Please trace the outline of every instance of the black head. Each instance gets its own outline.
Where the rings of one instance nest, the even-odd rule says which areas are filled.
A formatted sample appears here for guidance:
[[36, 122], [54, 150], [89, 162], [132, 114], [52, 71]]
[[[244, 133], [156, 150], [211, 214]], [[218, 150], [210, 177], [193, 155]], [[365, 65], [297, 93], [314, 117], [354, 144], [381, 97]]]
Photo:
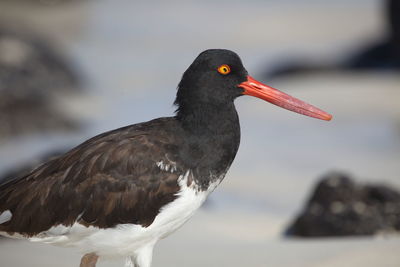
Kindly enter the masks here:
[[175, 103], [178, 107], [177, 114], [178, 118], [185, 114], [189, 114], [195, 112], [202, 112], [205, 110], [213, 110], [214, 113], [224, 111], [225, 106], [232, 108], [234, 99], [242, 94], [247, 95], [254, 96], [286, 109], [305, 115], [325, 120], [330, 120], [333, 116], [315, 107], [258, 81], [249, 76], [238, 55], [231, 51], [223, 49], [211, 49], [205, 51], [200, 54], [184, 73], [181, 81], [178, 86], [178, 91]]
[[239, 84], [247, 80], [247, 72], [237, 54], [231, 51], [223, 49], [210, 49], [201, 53], [194, 61], [185, 72], [178, 86], [178, 91], [175, 103], [178, 107], [178, 111], [183, 109], [188, 105], [194, 105], [200, 103], [210, 105], [220, 105], [232, 103], [235, 98], [243, 94], [243, 88], [238, 87]]

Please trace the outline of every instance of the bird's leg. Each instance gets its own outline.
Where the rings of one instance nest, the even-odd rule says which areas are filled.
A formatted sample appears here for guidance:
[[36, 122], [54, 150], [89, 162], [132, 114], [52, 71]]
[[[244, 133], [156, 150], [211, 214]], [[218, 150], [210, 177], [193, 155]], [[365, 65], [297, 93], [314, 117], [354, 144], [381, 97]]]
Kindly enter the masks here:
[[125, 266], [123, 267], [135, 267], [133, 257], [129, 256], [126, 258]]
[[89, 253], [87, 254], [86, 254], [81, 258], [80, 267], [96, 267], [97, 259], [98, 261], [98, 256], [94, 253]]
[[134, 255], [130, 257], [130, 260], [133, 261], [133, 266], [136, 267], [151, 267], [152, 258], [152, 254], [154, 245], [154, 243], [150, 243], [149, 245], [145, 246], [140, 249], [136, 250]]

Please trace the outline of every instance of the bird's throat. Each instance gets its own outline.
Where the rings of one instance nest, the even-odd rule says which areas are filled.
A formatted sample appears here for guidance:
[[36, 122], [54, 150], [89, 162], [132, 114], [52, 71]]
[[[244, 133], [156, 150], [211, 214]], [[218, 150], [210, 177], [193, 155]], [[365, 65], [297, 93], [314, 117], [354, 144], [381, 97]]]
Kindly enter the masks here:
[[182, 158], [186, 159], [188, 164], [192, 164], [191, 168], [195, 174], [198, 184], [205, 188], [216, 178], [224, 175], [234, 159], [238, 149], [240, 141], [240, 128], [238, 116], [233, 103], [226, 106], [198, 105], [189, 109], [180, 109], [181, 114], [177, 114], [177, 118], [181, 124], [186, 134], [188, 143], [184, 146], [184, 155]]
[[215, 105], [208, 103], [196, 103], [196, 104], [188, 106], [179, 107], [176, 118], [180, 121], [182, 126], [186, 131], [190, 131], [193, 134], [199, 136], [206, 135], [210, 137], [213, 135], [223, 134], [237, 130], [240, 134], [240, 127], [237, 113], [233, 103], [230, 103], [222, 105]]

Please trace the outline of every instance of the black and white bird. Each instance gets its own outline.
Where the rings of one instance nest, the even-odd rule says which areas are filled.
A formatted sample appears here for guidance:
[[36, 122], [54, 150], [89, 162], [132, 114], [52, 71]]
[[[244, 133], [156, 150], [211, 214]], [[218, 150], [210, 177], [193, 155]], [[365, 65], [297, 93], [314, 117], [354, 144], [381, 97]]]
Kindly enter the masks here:
[[179, 84], [175, 104], [177, 108], [175, 117], [166, 117], [124, 127], [95, 136], [64, 154], [38, 167], [25, 176], [15, 179], [0, 186], [0, 234], [14, 238], [20, 238], [62, 246], [79, 248], [84, 255], [81, 260], [81, 267], [94, 267], [99, 257], [110, 257], [121, 256], [127, 258], [126, 266], [147, 267], [151, 265], [153, 247], [157, 241], [167, 236], [185, 223], [203, 203], [207, 197], [223, 179], [236, 155], [240, 140], [240, 129], [238, 116], [233, 102], [238, 96], [249, 95], [260, 98], [287, 109], [309, 116], [330, 121], [331, 115], [259, 82], [249, 76], [238, 55], [229, 50], [211, 49], [201, 53], [185, 72]]

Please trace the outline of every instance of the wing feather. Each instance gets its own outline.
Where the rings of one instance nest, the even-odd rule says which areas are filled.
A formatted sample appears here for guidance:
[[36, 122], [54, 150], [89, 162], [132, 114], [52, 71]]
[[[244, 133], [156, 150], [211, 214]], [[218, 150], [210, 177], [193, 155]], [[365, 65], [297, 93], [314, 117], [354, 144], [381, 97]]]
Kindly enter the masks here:
[[77, 221], [86, 226], [95, 226], [101, 228], [113, 227], [119, 224], [131, 223], [146, 226], [151, 224], [162, 207], [175, 199], [179, 189], [178, 178], [181, 173], [177, 168], [174, 172], [162, 170], [155, 163], [164, 159], [166, 154], [171, 155], [171, 147], [176, 147], [176, 140], [170, 135], [152, 129], [160, 129], [155, 126], [169, 121], [164, 119], [164, 121], [155, 121], [123, 128], [97, 136], [87, 141], [63, 155], [44, 164], [25, 176], [0, 186], [0, 213], [7, 210], [11, 211], [12, 219], [0, 225], [0, 231], [11, 233], [18, 233], [27, 236], [32, 236], [58, 225], [70, 226]]

